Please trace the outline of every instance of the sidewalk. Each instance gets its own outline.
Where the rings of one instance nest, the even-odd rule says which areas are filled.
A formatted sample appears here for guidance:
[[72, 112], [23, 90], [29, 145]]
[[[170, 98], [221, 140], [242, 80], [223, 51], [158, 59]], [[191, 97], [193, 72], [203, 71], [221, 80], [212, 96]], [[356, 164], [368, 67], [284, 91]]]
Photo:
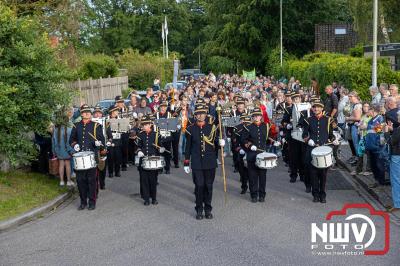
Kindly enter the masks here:
[[[377, 188], [368, 188], [372, 184], [376, 182], [372, 174], [367, 176], [358, 174], [351, 176], [365, 189], [375, 198], [386, 208], [390, 208], [393, 204], [391, 186], [389, 185], [381, 186]], [[339, 158], [338, 164], [346, 169], [350, 173], [357, 168], [354, 166], [350, 166], [352, 165], [346, 162], [352, 156], [350, 148], [347, 143], [343, 143], [340, 148], [338, 156]], [[386, 179], [388, 182], [389, 178], [388, 173], [386, 173]], [[400, 214], [395, 213], [393, 214], [400, 218]], [[364, 160], [364, 170], [365, 166], [366, 160]]]

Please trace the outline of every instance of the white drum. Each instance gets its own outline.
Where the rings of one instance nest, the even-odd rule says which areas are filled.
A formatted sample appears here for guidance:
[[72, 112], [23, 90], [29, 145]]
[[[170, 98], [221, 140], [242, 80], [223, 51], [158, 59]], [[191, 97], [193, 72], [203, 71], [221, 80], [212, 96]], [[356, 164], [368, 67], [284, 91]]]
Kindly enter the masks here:
[[171, 131], [165, 130], [160, 129], [159, 132], [161, 137], [165, 137], [164, 138], [172, 136], [171, 135]]
[[333, 149], [331, 147], [327, 146], [321, 146], [313, 149], [311, 153], [312, 159], [312, 164], [314, 167], [322, 169], [327, 168], [333, 165], [334, 161], [333, 153]]
[[142, 160], [142, 168], [146, 170], [157, 170], [162, 169], [165, 165], [165, 161], [163, 157], [161, 156], [147, 156], [149, 157], [144, 157]]
[[86, 170], [91, 169], [97, 167], [97, 166], [95, 158], [95, 153], [91, 151], [81, 151], [83, 152], [78, 152], [74, 154], [73, 155], [74, 169], [77, 170]]
[[261, 169], [271, 169], [276, 167], [277, 165], [277, 155], [270, 153], [264, 152], [259, 154], [256, 157], [256, 166]]
[[300, 128], [293, 130], [291, 133], [292, 138], [299, 141], [304, 142], [303, 137], [302, 139], [303, 130]]

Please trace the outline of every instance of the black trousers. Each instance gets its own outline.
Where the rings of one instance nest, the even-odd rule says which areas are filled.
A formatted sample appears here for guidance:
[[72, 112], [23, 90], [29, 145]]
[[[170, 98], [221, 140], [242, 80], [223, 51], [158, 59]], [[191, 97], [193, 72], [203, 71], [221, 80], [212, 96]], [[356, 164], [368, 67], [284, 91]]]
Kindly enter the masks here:
[[98, 175], [99, 185], [100, 189], [104, 189], [105, 187], [105, 181], [107, 165], [106, 165], [104, 169], [102, 170], [98, 170]]
[[215, 168], [211, 169], [199, 170], [192, 169], [192, 174], [195, 185], [195, 204], [196, 202], [195, 210], [198, 212], [202, 212], [203, 210], [207, 213], [210, 213], [212, 210], [212, 204], [211, 206], [212, 199], [213, 185], [215, 177]]
[[172, 133], [172, 147], [173, 157], [173, 161], [175, 165], [179, 165], [179, 144], [181, 133], [181, 131], [180, 130], [176, 130], [178, 131]]
[[304, 178], [304, 154], [305, 152], [304, 147], [304, 143], [294, 139], [290, 139], [289, 142], [289, 158], [290, 178], [296, 180], [298, 175], [299, 176], [302, 181]]
[[266, 178], [267, 170], [258, 168], [255, 164], [255, 162], [248, 161], [248, 169], [249, 183], [250, 193], [252, 198], [265, 198], [266, 192]]
[[326, 198], [326, 194], [325, 190], [327, 174], [328, 168], [324, 169], [320, 169], [313, 166], [311, 166], [311, 170], [312, 190], [312, 195], [315, 197], [320, 197], [320, 199], [324, 199]]
[[141, 168], [140, 169], [140, 192], [142, 197], [145, 201], [149, 201], [149, 199], [156, 200], [157, 194], [157, 184], [158, 170], [145, 170]]
[[167, 171], [170, 170], [171, 160], [171, 149], [172, 141], [165, 141], [167, 142], [163, 142], [161, 146], [165, 148], [166, 150], [165, 152], [161, 154], [164, 158], [165, 162], [165, 167], [163, 168]]
[[241, 188], [243, 189], [247, 189], [248, 187], [249, 176], [248, 175], [248, 169], [249, 168], [245, 167], [243, 159], [244, 155], [240, 155], [238, 152], [236, 160], [234, 160], [235, 168], [236, 166], [240, 176]]
[[121, 140], [122, 144], [121, 149], [121, 163], [123, 168], [125, 168], [127, 167], [128, 159], [128, 155], [129, 137], [129, 133], [122, 133], [121, 136]]
[[287, 164], [289, 164], [289, 150], [288, 152], [289, 147], [288, 142], [285, 142], [282, 147], [282, 155], [283, 161]]
[[128, 161], [130, 161], [133, 165], [135, 161], [135, 157], [136, 147], [135, 140], [133, 139], [129, 139], [128, 142]]
[[120, 168], [122, 161], [122, 147], [120, 146], [115, 146], [113, 147], [109, 147], [109, 151], [108, 153], [107, 160], [108, 170], [109, 174], [113, 174], [115, 170], [116, 175], [117, 174], [120, 173]]
[[94, 169], [82, 170], [75, 170], [76, 174], [77, 184], [81, 201], [81, 204], [86, 206], [89, 201], [89, 206], [94, 206], [96, 203], [96, 196], [97, 180], [96, 176], [97, 168], [92, 168]]

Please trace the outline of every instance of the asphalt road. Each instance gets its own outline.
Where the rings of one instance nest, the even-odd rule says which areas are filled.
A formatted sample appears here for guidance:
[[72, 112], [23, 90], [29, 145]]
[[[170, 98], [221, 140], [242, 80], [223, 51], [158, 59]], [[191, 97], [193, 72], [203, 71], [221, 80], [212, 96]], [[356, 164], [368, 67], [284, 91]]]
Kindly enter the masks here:
[[[400, 227], [391, 223], [391, 246], [388, 254], [381, 256], [342, 256], [316, 255], [311, 253], [311, 222], [323, 222], [327, 212], [341, 209], [345, 203], [364, 203], [365, 201], [346, 180], [339, 171], [330, 172], [328, 184], [327, 204], [313, 203], [311, 195], [304, 192], [304, 186], [300, 181], [290, 184], [287, 169], [282, 166], [269, 171], [267, 175], [267, 195], [265, 203], [251, 203], [249, 194], [241, 196], [238, 174], [233, 173], [228, 158], [228, 195], [224, 196], [221, 177], [217, 176], [214, 188], [213, 207], [214, 220], [195, 221], [193, 185], [191, 175], [186, 175], [182, 169], [172, 169], [171, 175], [160, 175], [159, 180], [158, 195], [159, 205], [146, 207], [138, 195], [139, 188], [137, 168], [132, 167], [119, 178], [107, 179], [107, 190], [101, 191], [95, 211], [77, 211], [78, 199], [62, 207], [50, 215], [7, 232], [0, 234], [0, 265], [316, 265], [399, 265], [400, 257]], [[384, 242], [382, 238], [376, 241]]]

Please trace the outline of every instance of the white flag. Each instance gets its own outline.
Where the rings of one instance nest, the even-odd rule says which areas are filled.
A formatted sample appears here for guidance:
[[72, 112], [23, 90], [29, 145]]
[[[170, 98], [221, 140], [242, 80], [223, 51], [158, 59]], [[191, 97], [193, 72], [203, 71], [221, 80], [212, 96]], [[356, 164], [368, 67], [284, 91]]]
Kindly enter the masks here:
[[164, 30], [164, 23], [162, 23], [162, 39], [164, 40], [165, 39]]
[[166, 37], [168, 34], [168, 28], [167, 19], [165, 15], [165, 21], [164, 25], [165, 33]]

